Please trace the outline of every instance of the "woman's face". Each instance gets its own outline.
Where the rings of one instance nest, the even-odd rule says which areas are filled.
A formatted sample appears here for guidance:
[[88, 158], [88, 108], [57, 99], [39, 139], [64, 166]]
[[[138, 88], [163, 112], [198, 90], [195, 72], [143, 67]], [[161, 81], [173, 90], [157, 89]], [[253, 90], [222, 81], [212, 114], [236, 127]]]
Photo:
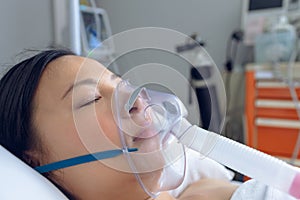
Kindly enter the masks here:
[[[46, 149], [47, 155], [38, 155], [42, 165], [78, 156], [105, 150], [120, 148], [121, 146], [117, 127], [115, 123], [111, 107], [112, 94], [120, 79], [96, 61], [76, 56], [63, 56], [49, 63], [42, 76], [34, 97], [33, 122], [34, 126], [44, 148]], [[54, 171], [53, 179], [59, 184], [63, 186], [71, 193], [80, 198], [87, 199], [145, 199], [147, 196], [141, 188], [132, 174], [119, 171], [116, 167], [110, 167], [100, 162], [92, 162]], [[108, 161], [113, 163], [112, 166], [119, 166], [115, 163], [126, 166], [125, 157], [121, 156]]]

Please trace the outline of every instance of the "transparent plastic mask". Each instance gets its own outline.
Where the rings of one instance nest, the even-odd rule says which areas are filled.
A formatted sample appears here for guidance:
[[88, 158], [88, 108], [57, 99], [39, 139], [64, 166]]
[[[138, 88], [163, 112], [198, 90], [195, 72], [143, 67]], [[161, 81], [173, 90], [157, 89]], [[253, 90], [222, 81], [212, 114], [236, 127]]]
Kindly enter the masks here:
[[181, 119], [182, 115], [180, 107], [180, 100], [173, 94], [147, 89], [147, 85], [136, 87], [132, 86], [128, 81], [121, 81], [115, 90], [113, 100], [112, 107], [115, 119], [120, 130], [120, 138], [124, 149], [137, 148], [137, 152], [126, 153], [126, 157], [133, 172], [144, 189], [152, 196], [162, 191], [173, 189], [177, 187], [182, 183], [185, 173], [185, 154], [184, 147], [171, 133], [172, 128]]

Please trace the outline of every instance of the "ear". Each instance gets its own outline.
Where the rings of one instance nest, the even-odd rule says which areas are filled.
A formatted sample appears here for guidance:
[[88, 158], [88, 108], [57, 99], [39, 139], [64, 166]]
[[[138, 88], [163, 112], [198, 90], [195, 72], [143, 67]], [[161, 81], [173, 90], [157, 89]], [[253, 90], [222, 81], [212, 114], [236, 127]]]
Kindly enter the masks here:
[[24, 154], [23, 159], [26, 163], [32, 167], [35, 167], [40, 166], [41, 161], [41, 157], [40, 153], [35, 150], [26, 150]]

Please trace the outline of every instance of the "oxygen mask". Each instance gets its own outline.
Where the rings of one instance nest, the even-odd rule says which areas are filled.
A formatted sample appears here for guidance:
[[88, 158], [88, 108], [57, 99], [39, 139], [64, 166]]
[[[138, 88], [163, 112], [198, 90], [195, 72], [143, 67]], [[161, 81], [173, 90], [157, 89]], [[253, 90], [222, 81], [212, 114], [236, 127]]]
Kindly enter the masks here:
[[185, 173], [185, 152], [184, 147], [171, 133], [173, 126], [179, 122], [184, 114], [180, 108], [182, 106], [180, 101], [176, 96], [171, 93], [160, 91], [167, 88], [162, 88], [159, 90], [150, 89], [159, 85], [153, 84], [147, 84], [136, 87], [130, 84], [129, 81], [121, 81], [116, 88], [113, 97], [112, 108], [115, 120], [119, 128], [120, 138], [124, 149], [130, 149], [137, 148], [137, 152], [125, 152], [126, 157], [133, 173], [136, 175], [137, 179], [145, 190], [152, 196], [162, 191], [173, 189], [180, 185], [183, 180]]

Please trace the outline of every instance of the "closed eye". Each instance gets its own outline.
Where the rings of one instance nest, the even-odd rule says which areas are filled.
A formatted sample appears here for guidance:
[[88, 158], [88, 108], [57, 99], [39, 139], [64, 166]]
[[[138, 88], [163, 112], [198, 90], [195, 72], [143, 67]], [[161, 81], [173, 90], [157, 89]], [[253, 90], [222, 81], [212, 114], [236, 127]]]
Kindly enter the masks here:
[[97, 96], [92, 100], [91, 100], [84, 104], [79, 107], [80, 108], [90, 105], [94, 103], [97, 103], [101, 98], [101, 96]]

